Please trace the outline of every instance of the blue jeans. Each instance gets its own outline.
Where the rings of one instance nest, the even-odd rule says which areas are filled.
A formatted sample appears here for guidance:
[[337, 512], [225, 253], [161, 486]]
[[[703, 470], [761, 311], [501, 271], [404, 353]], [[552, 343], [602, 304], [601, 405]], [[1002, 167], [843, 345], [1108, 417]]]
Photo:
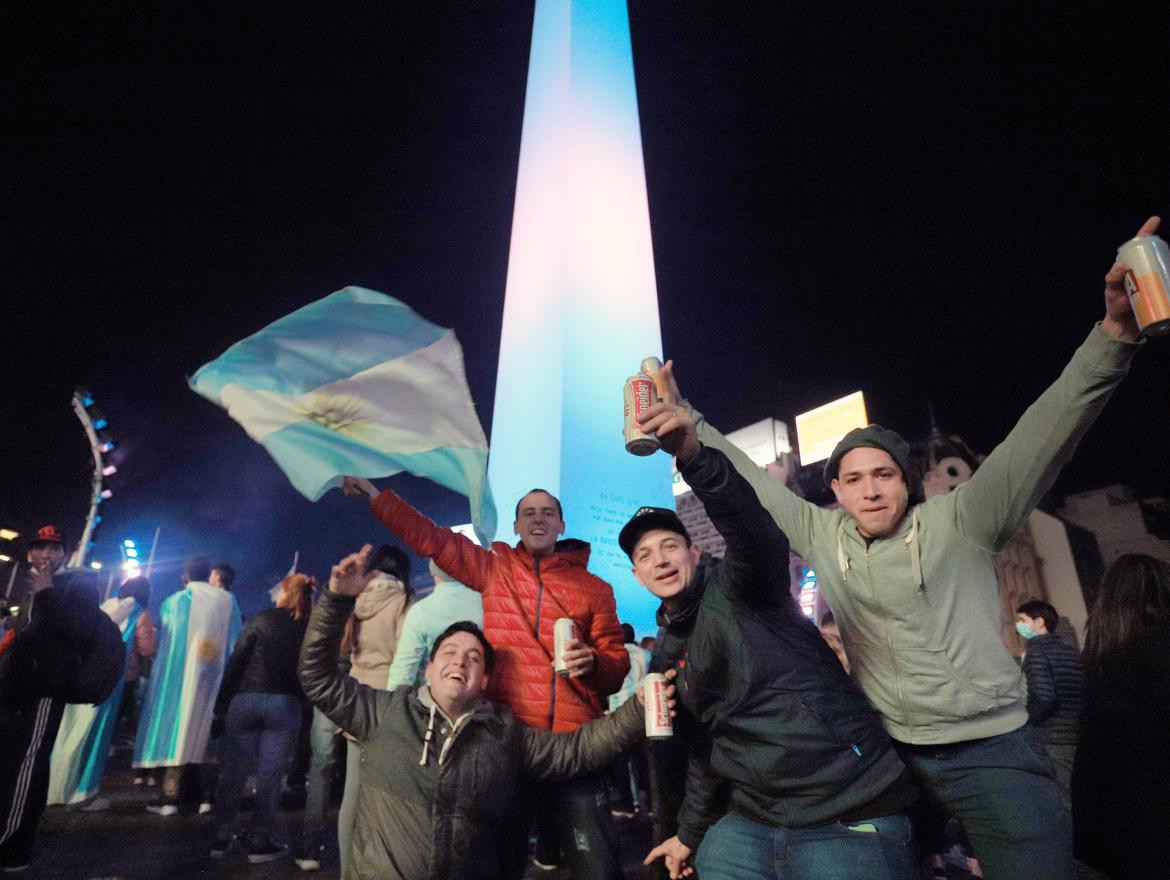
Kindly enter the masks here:
[[347, 740], [346, 771], [342, 800], [338, 817], [338, 833], [340, 860], [342, 868], [341, 876], [345, 877], [350, 876], [350, 849], [360, 783], [361, 763], [361, 746], [355, 741]]
[[1046, 763], [1036, 754], [1021, 730], [992, 737], [938, 746], [915, 746], [894, 742], [898, 752], [921, 788], [961, 822], [985, 876], [991, 880], [1006, 878], [1026, 878], [1030, 880], [1072, 880], [1075, 876], [1072, 848], [1071, 821]]
[[314, 707], [310, 729], [311, 760], [306, 780], [306, 802], [303, 825], [304, 841], [308, 848], [323, 844], [324, 820], [328, 805], [329, 793], [338, 763], [337, 745], [341, 736], [336, 726], [318, 709]]
[[730, 812], [709, 829], [695, 856], [694, 863], [701, 880], [915, 880], [919, 875], [913, 848], [910, 819], [901, 815], [882, 816], [847, 824], [837, 823], [806, 829], [783, 828], [756, 822], [737, 812]]
[[256, 764], [256, 793], [249, 831], [249, 842], [253, 847], [268, 844], [279, 802], [282, 775], [298, 735], [301, 715], [299, 698], [293, 695], [261, 693], [239, 693], [232, 699], [227, 712], [222, 754], [224, 758], [215, 805], [217, 839], [231, 838], [235, 830], [238, 808], [251, 767]]

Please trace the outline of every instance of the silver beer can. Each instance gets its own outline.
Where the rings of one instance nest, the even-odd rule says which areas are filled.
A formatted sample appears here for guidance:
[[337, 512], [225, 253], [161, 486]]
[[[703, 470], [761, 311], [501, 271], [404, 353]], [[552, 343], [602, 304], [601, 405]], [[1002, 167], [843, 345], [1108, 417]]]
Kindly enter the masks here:
[[1124, 286], [1142, 334], [1148, 336], [1170, 334], [1170, 249], [1165, 241], [1156, 235], [1136, 236], [1118, 249], [1118, 260], [1126, 266]]
[[558, 618], [554, 624], [554, 671], [559, 675], [567, 677], [570, 671], [565, 662], [564, 655], [568, 642], [579, 638], [579, 630], [575, 621], [571, 618]]
[[673, 736], [672, 720], [667, 697], [667, 682], [664, 675], [657, 673], [650, 673], [645, 676], [642, 683], [644, 704], [645, 734], [647, 739], [665, 739]]

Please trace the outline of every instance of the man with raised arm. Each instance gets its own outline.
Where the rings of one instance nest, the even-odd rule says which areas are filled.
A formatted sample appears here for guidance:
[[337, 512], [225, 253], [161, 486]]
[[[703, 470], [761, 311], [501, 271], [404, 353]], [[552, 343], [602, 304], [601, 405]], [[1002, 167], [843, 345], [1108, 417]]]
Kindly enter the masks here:
[[[487, 697], [508, 707], [520, 722], [543, 731], [568, 732], [603, 714], [607, 696], [619, 689], [630, 665], [610, 585], [587, 571], [590, 545], [575, 539], [560, 540], [566, 529], [559, 501], [545, 490], [533, 489], [516, 504], [514, 531], [520, 541], [514, 546], [498, 541], [485, 550], [463, 535], [438, 526], [389, 490], [379, 492], [369, 481], [350, 477], [344, 482], [347, 494], [370, 497], [372, 513], [418, 555], [431, 558], [440, 569], [483, 596], [484, 635], [498, 647], [497, 665]], [[611, 819], [603, 773], [530, 792], [532, 808], [556, 813], [560, 820], [561, 847], [578, 876], [604, 880], [621, 878], [618, 838]], [[569, 643], [567, 677], [554, 672], [554, 622], [561, 617], [574, 619], [582, 639]], [[510, 873], [520, 876], [526, 860], [527, 828], [517, 828]], [[523, 815], [514, 824], [525, 825]]]
[[363, 767], [357, 799], [352, 854], [342, 880], [377, 877], [389, 880], [494, 880], [504, 875], [498, 845], [515, 791], [523, 779], [553, 781], [598, 771], [643, 737], [643, 715], [637, 700], [608, 716], [578, 727], [573, 733], [555, 734], [519, 723], [507, 709], [483, 699], [498, 660], [491, 644], [475, 624], [465, 621], [452, 624], [434, 641], [427, 670], [428, 685], [383, 691], [362, 684], [338, 671], [336, 659], [345, 622], [370, 576], [363, 573], [370, 545], [333, 566], [329, 587], [313, 612], [300, 658], [300, 681], [307, 696], [327, 717], [354, 736], [361, 746]]
[[683, 708], [676, 723], [688, 750], [687, 784], [676, 835], [651, 851], [646, 862], [664, 856], [671, 878], [690, 874], [689, 857], [697, 849], [695, 866], [702, 880], [809, 880], [830, 876], [841, 880], [912, 879], [917, 874], [907, 810], [918, 794], [877, 715], [828, 647], [816, 626], [801, 611], [791, 593], [788, 541], [722, 451], [699, 444], [694, 420], [679, 407], [656, 426], [662, 449], [677, 456], [678, 468], [727, 544], [722, 561], [701, 553], [672, 509], [641, 507], [620, 531], [619, 543], [630, 558], [636, 579], [661, 601], [656, 659], [678, 670], [676, 683]]
[[[895, 433], [874, 425], [847, 433], [828, 459], [824, 474], [841, 507], [830, 511], [804, 501], [768, 477], [681, 398], [669, 362], [659, 378], [665, 401], [647, 411], [642, 427], [657, 431], [681, 409], [697, 421], [699, 441], [722, 450], [746, 479], [797, 552], [811, 564], [838, 621], [854, 677], [881, 714], [901, 756], [921, 786], [962, 822], [987, 879], [1074, 877], [1069, 818], [1052, 777], [1019, 730], [1027, 720], [1018, 667], [1004, 645], [995, 558], [1042, 497], [1127, 372], [1138, 342], [1138, 329], [1123, 288], [1125, 266], [1115, 263], [1105, 277], [1105, 314], [1066, 367], [968, 481], [950, 493], [915, 504], [920, 482], [910, 468], [908, 443]], [[1137, 234], [1152, 235], [1160, 220], [1152, 216]]]

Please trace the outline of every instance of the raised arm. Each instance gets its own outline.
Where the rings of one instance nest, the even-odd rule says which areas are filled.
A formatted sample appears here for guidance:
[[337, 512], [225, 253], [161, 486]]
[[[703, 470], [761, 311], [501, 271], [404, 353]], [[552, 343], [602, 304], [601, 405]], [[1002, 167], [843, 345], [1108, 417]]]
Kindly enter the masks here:
[[406, 611], [402, 630], [388, 674], [387, 689], [392, 690], [401, 685], [413, 686], [417, 682], [419, 666], [424, 665], [430, 646], [426, 644], [426, 639], [420, 624], [420, 615], [417, 602]]
[[402, 540], [416, 555], [433, 559], [435, 563], [452, 577], [481, 593], [491, 581], [493, 569], [493, 555], [489, 549], [481, 548], [465, 536], [441, 527], [407, 503], [389, 488], [380, 492], [368, 481], [346, 476], [343, 489], [347, 495], [365, 497], [370, 500], [371, 511], [385, 526]]
[[302, 688], [309, 700], [333, 722], [359, 740], [368, 739], [377, 728], [378, 720], [395, 698], [394, 692], [381, 691], [362, 684], [338, 670], [338, 659], [341, 639], [345, 624], [353, 610], [356, 598], [375, 573], [361, 574], [372, 548], [367, 544], [360, 553], [349, 556], [333, 568], [329, 589], [323, 593], [311, 616], [300, 654], [298, 672]]
[[630, 699], [616, 711], [589, 722], [571, 733], [555, 733], [523, 726], [526, 775], [538, 781], [557, 781], [602, 769], [644, 738], [644, 722], [642, 705], [638, 699]]
[[780, 483], [770, 477], [743, 452], [706, 421], [702, 414], [683, 398], [673, 374], [673, 361], [669, 361], [655, 377], [662, 401], [649, 409], [642, 421], [643, 427], [662, 414], [675, 411], [687, 414], [695, 423], [698, 441], [724, 453], [736, 471], [746, 479], [764, 507], [798, 552], [805, 555], [810, 553], [815, 520], [819, 517], [831, 519], [831, 513], [801, 499]]
[[[952, 493], [958, 529], [980, 545], [997, 552], [1007, 543], [1054, 482], [1062, 467], [1070, 460], [1078, 444], [1127, 373], [1138, 344], [1137, 324], [1123, 289], [1125, 266], [1115, 262], [1105, 277], [1105, 318], [1094, 328], [1059, 377], [1024, 414], [1005, 440], [991, 453], [968, 482]], [[1137, 234], [1150, 235], [1157, 229], [1159, 218], [1151, 216]]]
[[253, 618], [245, 627], [241, 636], [236, 642], [227, 661], [214, 707], [214, 715], [219, 716], [225, 715], [232, 699], [235, 695], [246, 670], [248, 662], [258, 637], [257, 618]]

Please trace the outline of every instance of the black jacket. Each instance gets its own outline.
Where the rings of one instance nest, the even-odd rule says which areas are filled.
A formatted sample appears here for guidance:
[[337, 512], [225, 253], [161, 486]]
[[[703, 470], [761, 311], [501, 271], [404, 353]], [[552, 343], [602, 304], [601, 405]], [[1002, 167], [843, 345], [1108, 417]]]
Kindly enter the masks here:
[[880, 801], [884, 813], [905, 806], [906, 799], [884, 797], [904, 771], [879, 718], [790, 593], [789, 543], [759, 502], [753, 490], [719, 450], [706, 446], [681, 472], [728, 545], [724, 561], [705, 556], [676, 609], [660, 608], [661, 644], [655, 646], [656, 658], [678, 668], [678, 695], [684, 708], [678, 723], [690, 751], [686, 799], [679, 815], [679, 838], [693, 850], [719, 814], [719, 789], [728, 787], [732, 808], [766, 824], [798, 828], [817, 826], [841, 819], [861, 820], [868, 805]]
[[225, 714], [233, 696], [240, 692], [301, 695], [301, 690], [297, 676], [298, 658], [308, 623], [308, 619], [294, 620], [289, 609], [272, 608], [255, 616], [248, 622], [240, 636], [227, 663], [216, 701], [215, 715]]
[[1054, 632], [1037, 636], [1028, 642], [1022, 668], [1027, 685], [1027, 707], [1029, 719], [1038, 741], [1044, 743], [1075, 745], [1077, 738], [1077, 724], [1083, 705], [1083, 676], [1079, 653]]
[[[644, 736], [643, 712], [635, 699], [614, 713], [588, 723], [572, 733], [556, 734], [527, 727], [514, 719], [508, 710], [483, 701], [467, 718], [454, 726], [434, 705], [426, 688], [400, 687], [393, 691], [375, 690], [337, 671], [338, 648], [345, 622], [353, 609], [354, 600], [326, 591], [312, 615], [300, 659], [300, 679], [307, 697], [331, 720], [359, 740], [362, 769], [355, 813], [350, 871], [343, 880], [374, 878], [381, 880], [468, 880], [501, 876], [496, 844], [514, 792], [521, 779], [558, 780], [603, 768]], [[428, 726], [434, 727], [430, 743], [423, 746]]]
[[0, 704], [47, 697], [69, 703], [102, 703], [117, 684], [125, 670], [125, 648], [118, 626], [99, 608], [96, 581], [91, 573], [78, 570], [66, 570], [54, 575], [53, 586], [37, 593], [28, 593], [22, 601], [12, 640], [0, 657]]

